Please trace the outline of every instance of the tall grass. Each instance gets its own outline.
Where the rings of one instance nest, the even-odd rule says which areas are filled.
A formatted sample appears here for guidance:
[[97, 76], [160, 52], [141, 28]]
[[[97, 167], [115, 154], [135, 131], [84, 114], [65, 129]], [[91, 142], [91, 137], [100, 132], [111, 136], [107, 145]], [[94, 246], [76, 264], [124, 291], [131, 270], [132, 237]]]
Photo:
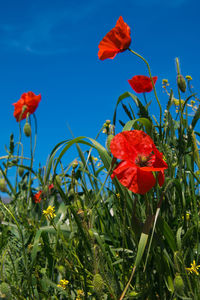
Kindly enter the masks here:
[[[169, 100], [163, 114], [161, 105], [159, 120], [152, 117], [149, 111], [151, 104], [143, 101], [128, 91], [118, 98], [114, 112], [112, 122], [107, 121], [102, 127], [108, 140], [107, 147], [103, 147], [95, 138], [79, 137], [64, 141], [56, 145], [49, 156], [46, 166], [37, 170], [33, 164], [35, 146], [32, 141], [36, 138], [37, 129], [35, 116], [35, 132], [30, 135], [30, 158], [24, 156], [21, 138], [22, 132], [20, 127], [19, 142], [15, 143], [12, 134], [6, 155], [1, 158], [1, 169], [0, 190], [10, 198], [10, 203], [6, 204], [1, 201], [0, 208], [1, 231], [0, 236], [0, 288], [1, 298], [13, 299], [152, 299], [200, 299], [200, 288], [198, 267], [200, 250], [199, 237], [199, 186], [200, 180], [199, 133], [196, 129], [200, 114], [199, 98], [193, 92], [189, 76], [187, 80], [187, 94], [181, 91], [179, 83], [175, 92], [169, 89], [166, 79], [162, 84]], [[110, 152], [109, 143], [115, 132], [115, 124], [119, 121], [122, 127], [120, 131], [141, 130], [150, 135], [159, 151], [163, 153], [168, 166], [165, 172], [165, 184], [161, 187], [157, 185], [144, 195], [135, 194], [120, 184], [116, 178], [111, 181], [110, 176], [116, 161]], [[69, 151], [76, 151], [75, 159], [67, 165], [63, 163]], [[119, 108], [125, 111], [128, 121], [116, 119]], [[16, 170], [16, 178], [12, 183], [9, 174]], [[35, 194], [40, 191], [39, 203], [35, 203]], [[54, 209], [56, 215], [48, 213], [48, 209]], [[81, 149], [82, 145], [87, 148], [86, 152]], [[158, 104], [159, 100], [155, 94]]]

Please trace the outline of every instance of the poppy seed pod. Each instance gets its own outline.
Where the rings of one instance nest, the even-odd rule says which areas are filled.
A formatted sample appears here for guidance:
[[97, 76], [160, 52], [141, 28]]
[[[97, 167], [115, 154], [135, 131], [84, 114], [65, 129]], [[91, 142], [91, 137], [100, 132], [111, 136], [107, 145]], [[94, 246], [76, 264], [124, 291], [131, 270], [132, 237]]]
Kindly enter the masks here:
[[0, 178], [0, 191], [3, 192], [7, 192], [7, 187], [6, 184], [7, 186], [5, 179], [4, 178]]
[[186, 90], [186, 82], [184, 78], [180, 73], [178, 76], [177, 74], [177, 83], [180, 90], [184, 93]]
[[24, 133], [27, 137], [30, 137], [31, 135], [31, 127], [29, 123], [27, 122], [26, 122], [23, 129]]

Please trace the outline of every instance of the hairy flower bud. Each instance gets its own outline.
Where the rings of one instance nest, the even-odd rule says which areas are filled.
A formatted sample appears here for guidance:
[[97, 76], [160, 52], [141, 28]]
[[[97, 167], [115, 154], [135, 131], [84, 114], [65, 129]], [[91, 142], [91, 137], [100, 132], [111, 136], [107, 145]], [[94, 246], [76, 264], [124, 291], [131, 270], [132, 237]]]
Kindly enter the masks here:
[[94, 290], [96, 293], [100, 295], [102, 292], [104, 288], [104, 282], [101, 275], [99, 274], [95, 274], [93, 278], [93, 282]]
[[174, 288], [177, 293], [181, 295], [183, 294], [184, 288], [184, 283], [182, 278], [179, 273], [177, 273], [174, 280]]
[[72, 165], [73, 169], [75, 169], [78, 165], [79, 164], [77, 160], [74, 160], [73, 164]]
[[7, 299], [11, 299], [12, 295], [10, 286], [5, 282], [2, 282], [0, 285], [0, 296], [2, 300], [2, 298]]
[[0, 178], [0, 191], [3, 192], [7, 192], [7, 186], [6, 182], [4, 178]]
[[180, 90], [184, 93], [186, 90], [186, 82], [184, 78], [180, 73], [178, 76], [177, 74], [177, 83]]
[[27, 122], [26, 122], [23, 129], [24, 133], [27, 137], [30, 137], [31, 135], [31, 127], [29, 123]]

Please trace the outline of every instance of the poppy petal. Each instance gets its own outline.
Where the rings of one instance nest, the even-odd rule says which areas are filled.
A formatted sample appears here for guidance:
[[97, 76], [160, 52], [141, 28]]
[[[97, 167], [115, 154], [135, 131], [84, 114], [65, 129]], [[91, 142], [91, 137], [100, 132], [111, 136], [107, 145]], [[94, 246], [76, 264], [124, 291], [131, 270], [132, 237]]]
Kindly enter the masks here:
[[164, 183], [165, 178], [164, 175], [164, 169], [167, 169], [168, 167], [167, 163], [163, 159], [163, 155], [156, 147], [152, 139], [145, 132], [138, 130], [134, 130], [130, 131], [125, 131], [118, 134], [111, 140], [110, 147], [111, 152], [115, 158], [122, 159], [122, 160], [115, 168], [111, 176], [112, 180], [116, 176], [122, 185], [126, 186], [127, 188], [135, 193], [141, 194], [145, 194], [147, 192], [156, 184], [156, 180], [154, 176], [153, 171], [158, 171], [158, 182], [161, 187]]
[[34, 202], [36, 203], [40, 203], [42, 199], [41, 197], [42, 191], [38, 191], [33, 197]]
[[130, 33], [130, 29], [128, 25], [124, 22], [122, 17], [120, 16], [114, 28], [109, 31], [99, 44], [99, 50], [98, 55], [99, 59], [103, 60], [109, 58], [113, 59], [119, 52], [122, 52], [126, 50], [130, 46], [131, 40]]
[[[132, 78], [133, 79], [128, 80], [129, 83], [135, 92], [138, 93], [151, 92], [153, 88], [152, 81], [151, 83], [151, 78], [143, 75], [137, 75]], [[157, 76], [153, 76], [155, 77], [152, 77], [154, 86], [157, 80]]]
[[138, 130], [134, 130], [130, 131], [124, 131], [116, 135], [111, 141], [110, 145], [110, 149], [114, 157], [119, 158], [117, 159], [127, 160], [133, 163], [135, 163], [136, 155], [137, 157], [138, 153], [148, 156], [153, 150], [153, 146], [154, 144], [152, 139], [145, 132]]
[[112, 175], [111, 176], [112, 179], [116, 176], [119, 181], [122, 185], [126, 187], [133, 192], [138, 194], [142, 194], [142, 195], [148, 192], [156, 183], [156, 181], [152, 172], [146, 172], [141, 170], [141, 169], [131, 165], [129, 162], [123, 161], [121, 161], [113, 171]]
[[[20, 99], [15, 103], [13, 103], [15, 109], [14, 110], [14, 116], [18, 122], [19, 121], [25, 119], [28, 113], [31, 114], [33, 114], [37, 108], [39, 103], [41, 100], [41, 95], [36, 95], [32, 92], [28, 92], [22, 94]], [[23, 107], [26, 106], [26, 110], [25, 110], [22, 115]]]

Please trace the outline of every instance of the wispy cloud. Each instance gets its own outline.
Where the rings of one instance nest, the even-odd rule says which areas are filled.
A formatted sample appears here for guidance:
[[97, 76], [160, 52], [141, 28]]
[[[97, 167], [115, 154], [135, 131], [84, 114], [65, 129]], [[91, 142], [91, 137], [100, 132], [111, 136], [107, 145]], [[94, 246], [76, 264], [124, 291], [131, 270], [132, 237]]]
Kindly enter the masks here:
[[23, 51], [31, 53], [43, 55], [64, 53], [74, 51], [73, 47], [75, 47], [74, 42], [76, 42], [74, 36], [74, 32], [81, 22], [94, 12], [97, 6], [91, 3], [93, 2], [85, 2], [75, 7], [71, 6], [58, 7], [54, 6], [45, 8], [39, 12], [35, 10], [34, 12], [26, 22], [20, 23], [20, 18], [17, 23], [6, 23], [0, 25], [0, 36], [1, 34], [0, 45], [5, 49]]
[[149, 7], [157, 5], [159, 6], [170, 7], [179, 7], [188, 2], [190, 1], [188, 0], [170, 0], [163, 2], [159, 0], [135, 0], [134, 3], [135, 4], [139, 6], [149, 6]]

